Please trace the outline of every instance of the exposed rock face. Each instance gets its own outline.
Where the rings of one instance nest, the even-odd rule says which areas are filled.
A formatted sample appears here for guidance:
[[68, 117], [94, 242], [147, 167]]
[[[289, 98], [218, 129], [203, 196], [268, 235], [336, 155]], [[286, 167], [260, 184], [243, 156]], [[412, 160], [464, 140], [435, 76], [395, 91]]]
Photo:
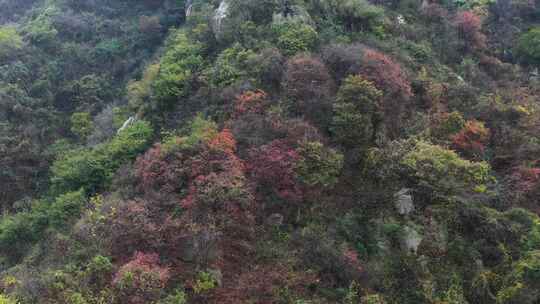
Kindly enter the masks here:
[[278, 227], [282, 225], [284, 220], [284, 216], [278, 213], [273, 213], [275, 214], [271, 214], [266, 220], [266, 224], [270, 226], [273, 226]]
[[395, 206], [399, 214], [403, 215], [407, 215], [414, 211], [414, 204], [413, 199], [411, 194], [410, 196], [410, 189], [404, 188], [398, 192], [394, 195], [396, 199], [395, 202]]
[[276, 13], [273, 16], [273, 24], [280, 24], [288, 22], [296, 22], [301, 23], [312, 24], [313, 22], [311, 17], [306, 9], [301, 6], [293, 6], [287, 5], [282, 12]]
[[223, 284], [223, 275], [221, 270], [219, 269], [209, 269], [208, 272], [216, 282], [219, 287], [221, 287]]
[[135, 122], [136, 121], [135, 117], [129, 117], [118, 130], [117, 133], [118, 134], [120, 133]]
[[229, 11], [230, 6], [227, 0], [222, 0], [218, 8], [216, 9], [213, 20], [213, 28], [215, 36], [217, 37], [221, 36], [223, 20], [227, 18]]
[[398, 25], [405, 25], [406, 23], [406, 21], [403, 15], [401, 15], [401, 14], [397, 16], [396, 20]]
[[192, 16], [191, 15], [193, 7], [193, 0], [187, 0], [185, 4], [185, 13], [186, 17]]
[[410, 226], [406, 226], [403, 230], [403, 234], [402, 245], [408, 252], [416, 253], [420, 244], [422, 241], [422, 236], [417, 230]]

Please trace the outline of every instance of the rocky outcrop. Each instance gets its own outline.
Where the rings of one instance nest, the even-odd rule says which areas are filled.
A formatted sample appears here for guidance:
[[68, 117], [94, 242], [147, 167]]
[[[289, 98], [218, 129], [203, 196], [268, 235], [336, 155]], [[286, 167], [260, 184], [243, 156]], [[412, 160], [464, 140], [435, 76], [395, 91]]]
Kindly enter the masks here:
[[229, 11], [230, 6], [227, 0], [222, 0], [219, 6], [216, 10], [214, 14], [213, 21], [213, 28], [216, 38], [220, 37], [223, 31], [223, 21], [227, 18]]
[[394, 194], [395, 200], [395, 207], [400, 215], [407, 215], [414, 211], [414, 204], [412, 195], [410, 193], [410, 189], [406, 188], [401, 189], [401, 190]]

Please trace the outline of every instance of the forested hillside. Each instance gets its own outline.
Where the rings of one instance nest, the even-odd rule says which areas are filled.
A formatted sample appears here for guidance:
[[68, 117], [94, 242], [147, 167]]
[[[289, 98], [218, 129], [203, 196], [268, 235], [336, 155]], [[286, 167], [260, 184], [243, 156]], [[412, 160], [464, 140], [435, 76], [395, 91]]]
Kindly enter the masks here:
[[540, 1], [530, 0], [0, 0], [0, 209], [0, 304], [189, 304], [194, 303], [267, 304], [540, 304]]

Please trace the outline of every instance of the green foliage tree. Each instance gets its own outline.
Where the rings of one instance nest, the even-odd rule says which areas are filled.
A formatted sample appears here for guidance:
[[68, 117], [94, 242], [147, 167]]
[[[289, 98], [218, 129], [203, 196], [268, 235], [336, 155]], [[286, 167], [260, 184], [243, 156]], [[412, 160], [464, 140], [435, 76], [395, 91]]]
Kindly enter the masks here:
[[461, 158], [453, 151], [422, 141], [418, 141], [412, 150], [405, 155], [401, 161], [411, 177], [415, 179], [419, 186], [425, 187], [441, 194], [455, 194], [464, 191], [469, 191], [484, 192], [488, 183], [492, 180], [490, 173], [490, 166], [485, 162], [472, 162]]
[[71, 131], [76, 135], [84, 142], [87, 138], [93, 131], [94, 128], [90, 113], [84, 112], [76, 112], [71, 117]]
[[370, 295], [363, 296], [361, 299], [361, 304], [386, 304], [386, 302], [382, 296], [378, 294], [368, 294]]
[[98, 60], [106, 62], [107, 61], [112, 61], [116, 56], [120, 56], [123, 52], [123, 46], [121, 42], [116, 39], [109, 39], [111, 40], [102, 41], [97, 44], [94, 49], [94, 55]]
[[23, 43], [22, 38], [18, 33], [15, 27], [11, 26], [0, 26], [0, 62], [12, 56], [23, 47]]
[[15, 300], [7, 296], [0, 294], [0, 304], [18, 304], [18, 301]]
[[71, 90], [74, 96], [73, 97], [74, 101], [76, 102], [78, 107], [82, 108], [86, 107], [92, 109], [92, 108], [103, 104], [111, 97], [110, 86], [106, 79], [95, 74], [90, 74], [84, 76], [77, 80], [71, 83]]
[[286, 22], [286, 23], [275, 25], [274, 30], [277, 36], [277, 45], [283, 53], [284, 55], [293, 56], [298, 53], [313, 50], [317, 42], [318, 34], [314, 28], [307, 24], [295, 22]]
[[373, 141], [380, 121], [379, 105], [382, 97], [382, 92], [376, 88], [374, 84], [360, 76], [348, 76], [338, 91], [337, 101], [334, 105], [334, 114], [331, 129], [334, 139], [341, 144], [347, 147], [359, 147]]
[[21, 256], [25, 254], [31, 244], [39, 239], [41, 233], [47, 226], [47, 219], [46, 214], [43, 210], [39, 212], [20, 212], [14, 215], [3, 218], [0, 222], [0, 244], [2, 244], [1, 252], [3, 256], [4, 261], [8, 263], [13, 263], [18, 261]]
[[330, 0], [328, 2], [330, 6], [349, 29], [356, 30], [373, 30], [382, 25], [385, 17], [383, 8], [372, 4], [365, 0]]
[[296, 166], [296, 171], [301, 181], [311, 187], [332, 188], [338, 181], [343, 165], [343, 155], [332, 149], [326, 148], [321, 142], [304, 142], [297, 151], [299, 156], [299, 160]]
[[84, 191], [81, 188], [81, 190], [60, 195], [50, 206], [47, 215], [49, 219], [49, 225], [54, 228], [59, 229], [66, 228], [66, 224], [68, 224], [70, 220], [77, 219], [79, 218], [83, 210], [86, 205], [87, 201]]
[[204, 61], [201, 54], [202, 48], [201, 44], [188, 38], [184, 31], [179, 30], [173, 33], [169, 42], [167, 51], [162, 58], [160, 64], [160, 70], [154, 85], [155, 94], [157, 99], [158, 107], [171, 107], [180, 98], [185, 97], [192, 90], [197, 73], [201, 71], [203, 66]]
[[442, 116], [442, 120], [439, 125], [435, 126], [432, 131], [433, 135], [437, 138], [443, 140], [449, 140], [450, 136], [456, 134], [464, 128], [466, 122], [465, 120], [460, 112], [455, 111]]
[[20, 212], [11, 216], [4, 217], [0, 222], [0, 251], [8, 260], [8, 262], [15, 262], [24, 254], [30, 245], [41, 239], [46, 229], [50, 227], [55, 229], [62, 230], [67, 228], [70, 221], [77, 218], [81, 213], [86, 203], [86, 196], [82, 189], [78, 191], [66, 193], [59, 196], [51, 202], [44, 200], [35, 202], [31, 209], [27, 211]]
[[172, 136], [163, 140], [162, 149], [164, 154], [171, 154], [180, 150], [191, 150], [197, 148], [198, 145], [207, 143], [218, 134], [216, 122], [206, 119], [199, 113], [192, 121], [189, 126], [190, 134], [182, 137]]
[[219, 88], [234, 84], [243, 77], [245, 77], [249, 69], [248, 65], [255, 55], [253, 51], [243, 48], [240, 44], [236, 43], [231, 47], [226, 49], [219, 55], [213, 68], [208, 71], [210, 75], [209, 76], [213, 85]]
[[34, 44], [38, 46], [47, 48], [58, 42], [56, 40], [58, 30], [54, 26], [52, 20], [53, 17], [60, 13], [57, 7], [52, 4], [45, 9], [38, 15], [30, 21], [27, 24], [24, 29], [25, 36]]
[[497, 294], [497, 303], [504, 304], [509, 304], [520, 303], [531, 304], [537, 302], [540, 298], [540, 294], [538, 291], [538, 283], [540, 279], [540, 251], [533, 251], [512, 265], [512, 270], [505, 279], [503, 288], [500, 289]]
[[134, 160], [137, 155], [142, 152], [148, 147], [153, 131], [149, 123], [140, 120], [121, 132], [109, 142], [97, 146], [89, 149], [74, 151], [65, 155], [54, 163], [51, 170], [52, 174], [51, 181], [54, 193], [60, 194], [65, 192], [77, 190], [81, 188], [85, 189], [89, 193], [93, 193], [101, 189], [110, 183], [113, 175], [120, 166], [130, 160]]
[[56, 303], [89, 304], [109, 302], [110, 304], [114, 296], [110, 288], [110, 283], [114, 268], [110, 258], [101, 255], [97, 255], [90, 258], [81, 265], [69, 264], [59, 269], [46, 272], [44, 276], [44, 284], [52, 292], [45, 297], [49, 301]]
[[193, 288], [195, 293], [198, 294], [202, 294], [209, 291], [213, 289], [217, 286], [217, 282], [214, 278], [211, 273], [207, 272], [200, 272], [196, 281]]
[[158, 63], [147, 65], [145, 70], [141, 79], [137, 81], [132, 81], [128, 84], [127, 89], [127, 96], [129, 101], [129, 105], [134, 111], [143, 108], [150, 106], [150, 99], [153, 94], [152, 90], [152, 86], [158, 75], [160, 70], [160, 66]]
[[164, 299], [159, 302], [159, 304], [186, 304], [187, 302], [187, 298], [186, 294], [182, 291], [178, 290], [177, 289], [174, 293], [170, 294]]
[[529, 30], [520, 36], [516, 45], [516, 52], [523, 62], [527, 63], [536, 64], [540, 64], [540, 27], [534, 27]]

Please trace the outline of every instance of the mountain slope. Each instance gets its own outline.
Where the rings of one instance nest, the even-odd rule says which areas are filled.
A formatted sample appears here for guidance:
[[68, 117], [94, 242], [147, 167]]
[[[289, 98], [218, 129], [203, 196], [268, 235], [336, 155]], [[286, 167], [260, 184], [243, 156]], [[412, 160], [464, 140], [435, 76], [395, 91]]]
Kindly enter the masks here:
[[44, 1], [16, 7], [12, 1], [0, 2], [10, 10], [0, 30], [0, 126], [1, 202], [6, 214], [0, 222], [0, 248], [3, 300], [7, 303], [403, 303], [538, 303], [540, 299], [540, 208], [540, 163], [538, 89], [537, 3], [514, 1], [430, 1], [300, 0], [148, 1]]

